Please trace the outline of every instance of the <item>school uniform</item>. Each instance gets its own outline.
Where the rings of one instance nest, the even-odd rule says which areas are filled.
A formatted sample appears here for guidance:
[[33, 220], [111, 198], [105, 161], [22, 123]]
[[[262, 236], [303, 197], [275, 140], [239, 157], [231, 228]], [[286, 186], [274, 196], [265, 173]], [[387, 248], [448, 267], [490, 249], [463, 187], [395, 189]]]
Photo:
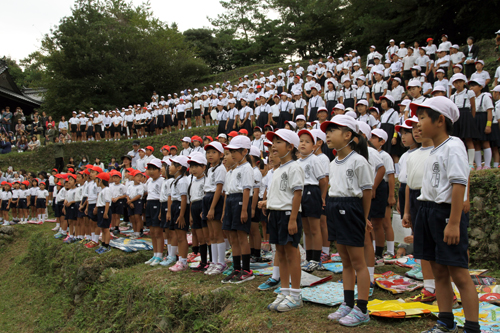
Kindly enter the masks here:
[[[112, 199], [113, 199], [117, 198], [126, 194], [126, 190], [124, 185], [122, 184], [118, 184], [110, 183], [109, 186], [110, 192], [111, 190], [111, 195]], [[124, 207], [125, 201], [127, 199], [121, 199], [114, 202], [112, 202], [110, 208], [110, 212], [113, 214], [123, 215], [124, 211]]]
[[286, 121], [290, 121], [292, 120], [293, 110], [293, 102], [280, 100], [278, 104], [279, 114], [277, 124], [277, 128], [284, 128], [285, 124]]
[[199, 100], [195, 101], [194, 102], [194, 106], [193, 104], [194, 109], [193, 114], [195, 117], [201, 116], [201, 108], [203, 104], [203, 101]]
[[206, 181], [206, 177], [204, 176], [198, 179], [193, 177], [192, 181], [189, 187], [190, 206], [191, 212], [191, 218], [193, 221], [191, 228], [194, 230], [208, 227], [207, 220], [202, 218], [203, 205], [204, 191], [204, 186]]
[[[372, 87], [372, 91], [376, 100], [380, 99], [380, 98], [384, 93], [384, 91], [388, 89], [388, 85], [385, 81], [381, 80], [374, 83]], [[383, 110], [381, 107], [381, 104], [374, 101], [373, 104], [373, 106], [377, 107], [379, 109], [380, 113], [384, 111]]]
[[[19, 191], [18, 195], [19, 199], [17, 206], [17, 208], [22, 209], [26, 209], [28, 208], [27, 203], [27, 198], [29, 195], [29, 189], [25, 189], [27, 190], [19, 190]], [[54, 212], [56, 209], [54, 205], [54, 207]]]
[[351, 87], [347, 90], [344, 86], [340, 91], [340, 95], [343, 99], [343, 103], [342, 103], [346, 108], [350, 107], [354, 109], [355, 107], [355, 103], [356, 89]]
[[[437, 264], [460, 267], [468, 269], [468, 235], [469, 215], [461, 211], [460, 226], [460, 239], [458, 245], [447, 245], [444, 241], [444, 232], [450, 216], [453, 185], [458, 184], [467, 187], [470, 170], [465, 146], [459, 138], [450, 137], [441, 144], [433, 149], [425, 163], [423, 176], [421, 193], [418, 199], [421, 205], [418, 211], [414, 228], [414, 254], [415, 258], [424, 260], [435, 261]], [[463, 200], [468, 196], [466, 187]]]
[[395, 125], [397, 124], [399, 117], [399, 112], [391, 108], [384, 112], [381, 116], [380, 121], [380, 128], [384, 130], [388, 134], [388, 138], [386, 143], [382, 146], [382, 150], [386, 151], [387, 153], [391, 154], [391, 149], [392, 145], [391, 141], [394, 135], [395, 131]]
[[228, 113], [227, 111], [223, 109], [222, 111], [218, 111], [217, 116], [217, 120], [219, 124], [218, 127], [218, 132], [219, 134], [224, 133], [226, 133], [226, 129], [225, 128], [228, 117]]
[[400, 103], [402, 99], [402, 95], [404, 94], [405, 90], [403, 86], [402, 85], [398, 85], [398, 86], [387, 92], [394, 98], [395, 101], [394, 104], [396, 107]]
[[491, 136], [490, 143], [492, 147], [500, 147], [500, 130], [498, 121], [500, 118], [500, 100], [495, 102], [494, 109], [492, 112], [493, 117], [491, 129]]
[[265, 104], [259, 106], [255, 108], [256, 124], [256, 126], [258, 126], [263, 129], [265, 125], [269, 123], [269, 121], [268, 117], [270, 112], [271, 112], [271, 108], [269, 104], [265, 103]]
[[302, 208], [302, 217], [308, 217], [319, 218], [321, 217], [322, 203], [321, 191], [319, 185], [320, 180], [326, 177], [324, 170], [320, 165], [320, 161], [318, 157], [312, 153], [308, 157], [298, 159], [298, 163], [304, 171], [304, 185], [301, 202]]
[[186, 148], [182, 150], [179, 154], [181, 156], [188, 156], [192, 153], [193, 149], [189, 147], [190, 148]]
[[[476, 71], [471, 75], [470, 80], [481, 79], [483, 79], [485, 82], [491, 78], [488, 72], [483, 69], [480, 73]], [[481, 92], [489, 92], [489, 88], [488, 85], [486, 85], [482, 88]]]
[[[358, 102], [361, 100], [367, 100], [367, 93], [369, 96], [370, 92], [370, 88], [367, 86], [363, 84], [362, 86], [358, 86], [358, 87], [356, 90], [355, 94], [357, 102]], [[368, 100], [369, 102], [369, 97]]]
[[[170, 188], [171, 206], [171, 220], [168, 225], [170, 230], [183, 230], [187, 232], [189, 229], [189, 223], [190, 209], [188, 192], [189, 182], [188, 177], [184, 176], [178, 176], [172, 183]], [[181, 204], [182, 196], [186, 196], [186, 204], [184, 216], [185, 222], [184, 227], [180, 227], [177, 221], [180, 216], [181, 210]]]
[[270, 179], [267, 191], [268, 224], [267, 227], [269, 235], [269, 243], [283, 246], [290, 243], [297, 248], [302, 234], [302, 222], [301, 215], [302, 207], [300, 207], [296, 218], [297, 228], [297, 233], [290, 235], [288, 229], [289, 220], [292, 210], [292, 204], [295, 191], [299, 190], [303, 191], [304, 187], [304, 171], [296, 161], [292, 160], [279, 166], [268, 179]]
[[[385, 211], [387, 206], [388, 198], [388, 184], [386, 179], [386, 175], [384, 173], [384, 179], [382, 179], [375, 191], [376, 191], [375, 196], [371, 201], [371, 205], [369, 215], [369, 219], [376, 218], [381, 218], [385, 217]], [[370, 164], [372, 168], [373, 174], [375, 178], [376, 173], [381, 166], [385, 166], [385, 160], [381, 154], [378, 151], [371, 147], [368, 147], [369, 159]], [[387, 174], [387, 168], [386, 171]]]
[[400, 170], [399, 172], [398, 179], [400, 186], [398, 192], [399, 207], [401, 219], [403, 217], [405, 209], [406, 197], [407, 175], [407, 161], [410, 155], [414, 152], [418, 150], [418, 148], [414, 148], [405, 152], [400, 158], [399, 161]]
[[160, 220], [161, 227], [165, 229], [169, 228], [169, 222], [166, 217], [168, 212], [168, 197], [170, 196], [170, 192], [172, 183], [174, 181], [173, 177], [168, 179], [164, 180], [161, 187], [160, 198], [160, 205], [161, 209]]
[[13, 189], [11, 190], [12, 196], [12, 200], [10, 206], [11, 210], [13, 208], [17, 208], [17, 202], [19, 198], [19, 192], [22, 190], [18, 189]]
[[474, 118], [476, 126], [478, 139], [480, 141], [490, 141], [492, 137], [491, 134], [486, 134], [484, 131], [486, 127], [487, 119], [487, 110], [494, 109], [494, 105], [490, 96], [483, 92], [475, 98], [476, 114]]
[[[207, 220], [207, 216], [212, 204], [217, 185], [225, 183], [226, 175], [227, 172], [225, 168], [222, 164], [220, 164], [214, 167], [210, 167], [208, 170], [204, 187], [205, 194], [202, 201], [202, 219]], [[219, 200], [216, 205], [214, 211], [214, 220], [220, 220], [222, 216], [224, 200], [221, 192]]]
[[325, 105], [324, 101], [323, 100], [320, 96], [321, 95], [318, 95], [311, 97], [309, 101], [307, 115], [307, 120], [311, 122], [317, 120], [317, 112], [319, 108], [320, 107], [324, 107]]
[[458, 108], [460, 112], [460, 116], [458, 120], [453, 125], [453, 135], [462, 139], [469, 139], [467, 138], [477, 139], [478, 136], [476, 127], [474, 117], [472, 117], [470, 100], [475, 97], [475, 93], [471, 90], [465, 89], [460, 92], [456, 92], [452, 95], [450, 99], [455, 103]]
[[28, 190], [30, 190], [30, 206], [35, 207], [36, 207], [36, 195], [39, 188], [40, 187], [32, 187]]
[[176, 107], [176, 120], [177, 122], [181, 121], [181, 122], [185, 120], [185, 113], [186, 105], [184, 104], [178, 104]]
[[68, 120], [70, 127], [71, 133], [77, 133], [78, 127], [78, 125], [80, 122], [79, 118], [75, 117], [73, 117]]
[[100, 189], [94, 181], [90, 181], [92, 182], [89, 182], [86, 190], [86, 193], [88, 204], [87, 206], [88, 216], [93, 222], [97, 222], [97, 216], [94, 212], [94, 208], [96, 207], [97, 203], [98, 194], [100, 193]]
[[85, 117], [81, 117], [83, 118], [80, 118], [79, 127], [77, 131], [77, 136], [80, 137], [81, 137], [81, 134], [85, 132], [85, 130], [88, 120], [89, 119]]
[[[421, 68], [421, 73], [425, 73], [427, 69], [427, 64], [431, 61], [428, 55], [419, 56], [415, 58], [414, 63]], [[411, 69], [410, 71], [410, 76], [411, 74]], [[406, 76], [405, 79], [406, 81]]]
[[161, 223], [159, 218], [160, 210], [160, 200], [161, 186], [164, 180], [162, 177], [158, 177], [155, 181], [152, 178], [148, 179], [146, 186], [147, 190], [144, 192], [147, 192], [146, 213], [145, 225], [148, 227], [161, 227]]
[[[242, 124], [240, 129], [245, 129], [247, 130], [249, 135], [253, 132], [252, 123], [252, 119], [253, 111], [249, 106], [245, 106], [238, 112], [240, 120]], [[247, 120], [245, 122], [245, 118], [248, 116]]]
[[[74, 203], [70, 205], [65, 207], [66, 213], [66, 219], [68, 220], [72, 220], [76, 221], [77, 219], [77, 211], [76, 204]], [[66, 198], [65, 198], [68, 203], [71, 202], [75, 202], [76, 192], [76, 188], [72, 188], [74, 189], [69, 189], [66, 194]]]
[[84, 212], [80, 211], [81, 199], [82, 201], [83, 193], [83, 186], [77, 185], [77, 186], [75, 189], [75, 199], [74, 197], [75, 202], [75, 206], [77, 218], [81, 218], [85, 216]]
[[100, 191], [98, 195], [96, 203], [97, 211], [97, 227], [104, 229], [109, 229], [111, 222], [111, 210], [112, 209], [108, 208], [107, 218], [104, 217], [106, 204], [111, 205], [112, 197], [111, 191], [107, 186]]
[[[65, 215], [63, 211], [64, 203], [64, 201], [66, 197], [66, 190], [63, 186], [57, 193], [54, 198], [55, 199], [54, 212], [56, 218], [59, 217], [64, 217]], [[29, 196], [29, 188], [26, 193], [27, 196]]]
[[364, 245], [366, 223], [362, 200], [363, 194], [363, 190], [371, 189], [374, 181], [373, 173], [368, 162], [365, 158], [352, 150], [344, 159], [340, 160], [336, 157], [331, 163], [329, 177], [330, 187], [328, 192], [327, 209], [328, 241], [335, 241], [339, 244], [348, 246], [363, 247]]
[[369, 125], [372, 129], [379, 124], [379, 120], [378, 122], [375, 117], [370, 114], [366, 113], [367, 114], [361, 115], [356, 119], [359, 121], [364, 122]]
[[[237, 124], [235, 124], [236, 118], [237, 114], [238, 116], [238, 110], [235, 108], [233, 108], [227, 112], [227, 128], [225, 131], [226, 134], [228, 134], [232, 131], [238, 131], [239, 129]], [[234, 129], [233, 127], [234, 124]]]
[[2, 211], [7, 211], [7, 213], [10, 209], [10, 206], [8, 210], [7, 206], [9, 205], [9, 200], [13, 199], [12, 198], [12, 191], [2, 191], [1, 194], [1, 203], [2, 201], [1, 207]]
[[[226, 204], [222, 229], [229, 231], [243, 231], [249, 234], [251, 226], [251, 211], [254, 180], [252, 166], [247, 161], [243, 164], [238, 166], [229, 173], [226, 174], [226, 180], [224, 185], [226, 188]], [[245, 189], [250, 189], [249, 201], [248, 199], [247, 210], [248, 218], [247, 222], [243, 223], [240, 218], [243, 204], [243, 193]]]

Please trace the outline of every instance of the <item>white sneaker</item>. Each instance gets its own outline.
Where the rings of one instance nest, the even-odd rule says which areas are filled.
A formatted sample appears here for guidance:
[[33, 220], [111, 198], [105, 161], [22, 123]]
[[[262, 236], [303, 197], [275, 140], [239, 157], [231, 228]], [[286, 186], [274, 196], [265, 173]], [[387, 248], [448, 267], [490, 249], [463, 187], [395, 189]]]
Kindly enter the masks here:
[[9, 226], [10, 224], [6, 221], [1, 225], [5, 226]]
[[162, 260], [161, 258], [155, 258], [150, 264], [150, 266], [155, 266], [160, 264]]
[[211, 275], [211, 272], [215, 269], [216, 269], [217, 266], [218, 265], [212, 262], [204, 273], [206, 275]]
[[152, 258], [145, 262], [143, 263], [146, 264], [147, 264], [147, 265], [152, 263], [152, 262], [157, 258], [153, 256]]

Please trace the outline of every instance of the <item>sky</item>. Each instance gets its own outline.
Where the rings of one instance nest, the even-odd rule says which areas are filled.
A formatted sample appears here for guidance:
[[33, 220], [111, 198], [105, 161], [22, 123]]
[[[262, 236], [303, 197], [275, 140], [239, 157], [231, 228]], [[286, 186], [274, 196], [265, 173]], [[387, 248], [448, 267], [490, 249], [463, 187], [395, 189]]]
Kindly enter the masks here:
[[[57, 25], [62, 17], [71, 15], [72, 0], [12, 0], [2, 2], [2, 26], [0, 34], [0, 58], [6, 55], [18, 61], [26, 57], [31, 53], [39, 49], [41, 41], [44, 35], [50, 32], [50, 29]], [[164, 0], [149, 0], [154, 16], [167, 23], [176, 22], [180, 31], [184, 31], [191, 28], [212, 27], [206, 16], [214, 18], [224, 10], [218, 0], [186, 0], [182, 1]], [[132, 0], [134, 5], [140, 5], [143, 0]]]

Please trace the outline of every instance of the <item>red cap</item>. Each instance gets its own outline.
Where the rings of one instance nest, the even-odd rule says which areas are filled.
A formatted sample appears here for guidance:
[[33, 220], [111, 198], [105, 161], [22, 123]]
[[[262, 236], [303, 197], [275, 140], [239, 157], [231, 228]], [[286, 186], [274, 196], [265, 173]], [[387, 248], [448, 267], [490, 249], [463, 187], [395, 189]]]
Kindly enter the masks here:
[[433, 38], [427, 38], [427, 42], [432, 41], [433, 41]]
[[166, 145], [165, 145], [160, 149], [162, 150], [166, 149], [166, 150], [170, 151], [170, 146]]
[[148, 179], [150, 177], [144, 172], [140, 173]]
[[58, 169], [54, 168], [53, 167], [52, 171], [58, 172]]
[[150, 149], [148, 150], [154, 151], [154, 147], [150, 146], [148, 146], [144, 149]]
[[235, 137], [239, 134], [235, 131], [232, 131], [227, 135], [231, 137]]
[[113, 170], [109, 172], [109, 176], [111, 177], [113, 176], [117, 176], [121, 178], [122, 177], [121, 173], [115, 170]]
[[57, 174], [53, 176], [56, 178], [63, 178], [61, 174]]
[[69, 173], [70, 172], [74, 172], [74, 169], [72, 168], [68, 168]]
[[131, 173], [136, 169], [130, 168], [126, 168], [125, 170], [130, 173]]
[[102, 172], [98, 174], [97, 177], [97, 178], [107, 181], [109, 181], [110, 177], [110, 175], [108, 173]]
[[2, 181], [0, 184], [1, 186], [2, 184], [2, 186], [7, 184], [7, 182], [6, 181]]
[[29, 181], [24, 181], [20, 184], [24, 184], [25, 186], [29, 186]]
[[243, 134], [248, 135], [248, 131], [245, 129], [240, 129], [238, 133], [241, 134]]
[[12, 187], [12, 184], [8, 182], [4, 182], [6, 183], [3, 185], [7, 185], [11, 187]]
[[60, 182], [59, 182], [55, 185], [62, 186], [64, 185]]
[[68, 175], [70, 174], [67, 173], [65, 174], [61, 174], [61, 178], [65, 179], [66, 181], [68, 179]]
[[101, 173], [104, 171], [99, 167], [97, 166], [94, 166], [90, 169], [100, 174]]
[[91, 168], [94, 166], [92, 164], [89, 164], [85, 165], [85, 168]]
[[201, 143], [203, 142], [202, 138], [199, 136], [196, 135], [192, 137], [191, 140], [194, 141], [199, 141]]
[[76, 175], [74, 174], [67, 174], [68, 179], [70, 177], [76, 180]]
[[173, 145], [169, 147], [171, 148], [169, 149], [174, 149], [178, 150], [178, 148], [174, 145]]
[[137, 176], [135, 175], [140, 174], [142, 173], [138, 170], [133, 170], [129, 172], [132, 176]]
[[213, 138], [210, 136], [204, 136], [203, 140], [204, 139], [207, 139], [211, 142], [213, 142]]
[[86, 169], [82, 172], [85, 173], [83, 174], [90, 175], [90, 171], [89, 173], [88, 169]]

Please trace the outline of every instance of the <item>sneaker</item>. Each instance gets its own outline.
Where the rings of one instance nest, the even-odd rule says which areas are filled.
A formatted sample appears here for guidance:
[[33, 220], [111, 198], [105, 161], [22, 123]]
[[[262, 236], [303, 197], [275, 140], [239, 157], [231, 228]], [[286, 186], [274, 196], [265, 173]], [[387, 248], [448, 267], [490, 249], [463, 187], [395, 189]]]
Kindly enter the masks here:
[[484, 168], [482, 166], [478, 166], [476, 169], [476, 171], [482, 170]]
[[[59, 229], [59, 227], [54, 227], [54, 228], [50, 230], [54, 231], [58, 231]], [[20, 224], [24, 224], [24, 221], [20, 223]]]
[[412, 297], [405, 299], [405, 302], [434, 302], [432, 301], [436, 300], [436, 294], [428, 291], [424, 288], [425, 289], [422, 289], [421, 293]]
[[61, 232], [59, 232], [55, 234], [54, 237], [54, 238], [58, 239], [62, 237], [63, 236]]
[[280, 280], [276, 280], [271, 277], [267, 280], [267, 281], [258, 286], [258, 290], [264, 291], [268, 290], [272, 288], [278, 287], [280, 284]]
[[167, 257], [163, 259], [164, 260], [160, 262], [160, 265], [165, 266], [165, 267], [173, 265], [175, 262], [176, 264], [176, 257], [174, 256], [167, 256]]
[[79, 241], [77, 238], [73, 237], [69, 239], [68, 242], [68, 243], [72, 244], [70, 243], [75, 243]]
[[438, 320], [436, 325], [432, 328], [428, 330], [420, 332], [423, 333], [458, 333], [458, 328], [456, 324], [457, 323], [454, 323], [454, 327], [451, 329], [448, 328], [445, 324]]
[[187, 270], [189, 268], [187, 264], [183, 264], [182, 262], [178, 261], [174, 266], [170, 267], [169, 268], [170, 271], [177, 272]]
[[105, 247], [101, 246], [99, 248], [94, 251], [99, 254], [101, 253], [101, 252], [104, 248]]
[[383, 266], [384, 264], [384, 258], [380, 256], [375, 256], [375, 266]]
[[304, 270], [304, 267], [305, 269], [308, 265], [310, 263], [306, 260], [305, 260], [303, 261], [302, 261], [300, 265], [301, 265], [301, 269]]
[[156, 258], [154, 255], [152, 258], [145, 262], [143, 263], [146, 264], [151, 264], [151, 262], [153, 262]]
[[69, 235], [67, 235], [66, 238], [64, 238], [63, 242], [67, 244], [71, 243], [71, 236]]
[[99, 245], [96, 242], [92, 241], [88, 242], [90, 243], [85, 244], [85, 248], [86, 247], [90, 249], [95, 247]]
[[390, 253], [386, 252], [383, 257], [384, 261], [384, 263], [392, 263], [397, 260], [396, 256]]
[[349, 314], [339, 320], [339, 323], [344, 326], [352, 327], [361, 325], [362, 324], [367, 323], [371, 320], [370, 319], [368, 312], [365, 314], [363, 314], [360, 309], [356, 305]]
[[211, 272], [209, 275], [216, 275], [221, 274], [227, 269], [227, 265], [225, 264], [221, 264], [219, 262]]
[[353, 309], [346, 305], [345, 301], [335, 312], [328, 315], [328, 319], [332, 320], [333, 321], [338, 321], [342, 318], [348, 315]]
[[318, 265], [319, 266], [315, 269], [318, 271], [323, 271], [327, 270], [324, 266], [322, 262], [319, 262]]
[[285, 312], [289, 311], [303, 307], [303, 303], [302, 298], [300, 295], [298, 299], [296, 299], [289, 295], [290, 296], [286, 296], [284, 300], [280, 303], [278, 305], [276, 308], [276, 311], [281, 312]]
[[231, 279], [231, 283], [235, 284], [239, 284], [248, 281], [253, 280], [255, 277], [252, 270], [248, 271], [244, 270], [241, 270], [238, 275], [234, 276], [232, 280]]
[[6, 226], [10, 225], [9, 222], [6, 221], [1, 225]]
[[206, 275], [210, 275], [210, 272], [214, 270], [215, 269], [217, 264], [212, 262], [210, 263], [209, 263], [207, 268], [205, 272], [203, 273]]
[[423, 272], [421, 271], [419, 272], [416, 273], [416, 275], [415, 273], [413, 277], [414, 279], [423, 281]]
[[240, 271], [238, 270], [234, 270], [222, 280], [221, 279], [221, 283], [225, 284], [227, 283], [231, 283], [231, 280], [238, 275], [239, 275]]
[[330, 254], [323, 252], [322, 251], [320, 259], [321, 263], [327, 263], [332, 262]]
[[271, 311], [276, 311], [276, 310], [279, 305], [286, 297], [286, 296], [280, 293], [274, 301], [266, 307]]
[[413, 278], [417, 272], [421, 272], [421, 265], [419, 264], [417, 264], [413, 266], [413, 268], [409, 271], [404, 274], [407, 276]]
[[120, 231], [118, 229], [114, 229], [112, 232], [112, 234], [116, 236], [120, 234]]
[[162, 259], [157, 257], [155, 257], [153, 261], [148, 265], [152, 266], [156, 266], [159, 265], [162, 261]]
[[310, 273], [317, 269], [319, 264], [317, 261], [312, 260], [310, 261], [309, 261], [307, 265], [302, 267], [302, 270], [306, 272]]
[[111, 247], [107, 246], [109, 247], [103, 247], [103, 250], [98, 254], [102, 254], [108, 252], [112, 251], [111, 250]]
[[234, 268], [233, 266], [229, 266], [227, 263], [226, 265], [228, 265], [228, 267], [223, 273], [223, 275], [227, 276], [229, 275], [233, 272]]
[[194, 272], [205, 272], [209, 266], [207, 265], [209, 264], [205, 264], [201, 263], [197, 266], [190, 269]]

